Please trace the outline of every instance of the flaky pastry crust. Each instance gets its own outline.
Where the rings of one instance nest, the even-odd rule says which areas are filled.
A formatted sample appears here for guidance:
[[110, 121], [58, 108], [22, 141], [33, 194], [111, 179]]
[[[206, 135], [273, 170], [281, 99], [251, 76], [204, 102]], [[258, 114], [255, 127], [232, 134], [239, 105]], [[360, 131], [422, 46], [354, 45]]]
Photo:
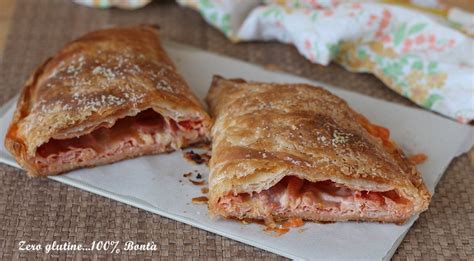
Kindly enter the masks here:
[[[119, 119], [129, 116], [133, 116], [144, 110], [151, 109], [165, 117], [176, 121], [185, 120], [201, 121], [207, 133], [211, 120], [176, 69], [175, 66], [162, 47], [159, 40], [158, 29], [151, 26], [140, 26], [107, 29], [89, 33], [65, 46], [53, 57], [46, 60], [27, 80], [17, 104], [17, 108], [7, 134], [5, 142], [6, 147], [31, 176], [37, 176], [57, 174], [72, 169], [78, 166], [58, 166], [53, 169], [41, 169], [35, 163], [36, 151], [38, 147], [52, 139], [65, 139], [77, 137], [86, 134], [99, 127], [111, 127]], [[83, 166], [98, 165], [124, 159], [119, 154], [112, 157]], [[126, 157], [133, 157], [162, 151], [150, 148], [145, 151], [138, 151]]]
[[[304, 84], [283, 84], [248, 82], [241, 79], [225, 79], [215, 75], [207, 99], [212, 116], [215, 121], [211, 134], [213, 139], [210, 177], [209, 208], [210, 214], [231, 217], [219, 205], [219, 200], [228, 195], [237, 195], [243, 193], [254, 194], [267, 190], [289, 175], [296, 176], [311, 182], [330, 181], [343, 185], [351, 189], [363, 191], [383, 191], [394, 190], [413, 202], [412, 215], [427, 209], [430, 199], [430, 195], [416, 167], [409, 162], [401, 150], [393, 143], [394, 149], [389, 150], [381, 139], [370, 134], [356, 119], [362, 117], [343, 100], [324, 89]], [[390, 217], [380, 218], [361, 217], [356, 215], [343, 218], [325, 218], [318, 215], [306, 215], [304, 219], [324, 221], [353, 220], [367, 220], [387, 222], [402, 222], [405, 221]]]

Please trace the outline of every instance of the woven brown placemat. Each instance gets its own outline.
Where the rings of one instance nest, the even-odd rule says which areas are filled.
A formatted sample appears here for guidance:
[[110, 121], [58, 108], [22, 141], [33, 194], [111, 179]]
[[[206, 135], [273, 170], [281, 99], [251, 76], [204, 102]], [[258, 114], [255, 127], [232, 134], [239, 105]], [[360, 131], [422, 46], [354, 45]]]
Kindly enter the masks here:
[[[107, 259], [111, 258], [134, 259], [147, 259], [153, 257], [188, 259], [225, 259], [229, 258], [250, 259], [277, 259], [282, 257], [160, 216], [47, 179], [28, 179], [22, 171], [0, 163], [0, 258], [4, 260], [42, 258], [67, 259]], [[386, 88], [381, 82], [371, 75], [350, 73], [336, 65], [325, 67], [311, 64], [299, 55], [293, 47], [276, 43], [245, 43], [233, 45], [220, 33], [206, 24], [196, 12], [180, 7], [169, 1], [160, 1], [136, 11], [90, 9], [63, 0], [49, 1], [22, 0], [17, 2], [5, 50], [0, 62], [0, 105], [18, 93], [24, 81], [33, 68], [56, 51], [67, 42], [88, 31], [106, 26], [148, 23], [160, 24], [162, 31], [162, 37], [255, 63], [276, 65], [287, 71], [371, 96], [412, 106], [410, 102]], [[465, 154], [453, 161], [439, 184], [429, 210], [423, 213], [407, 235], [394, 256], [395, 260], [416, 259], [433, 259], [474, 260], [474, 167]], [[153, 241], [158, 245], [158, 251], [123, 252], [118, 255], [111, 255], [104, 252], [56, 252], [46, 255], [40, 252], [18, 252], [18, 244], [20, 240], [36, 243], [64, 242], [89, 243], [94, 240], [131, 240], [141, 243]]]

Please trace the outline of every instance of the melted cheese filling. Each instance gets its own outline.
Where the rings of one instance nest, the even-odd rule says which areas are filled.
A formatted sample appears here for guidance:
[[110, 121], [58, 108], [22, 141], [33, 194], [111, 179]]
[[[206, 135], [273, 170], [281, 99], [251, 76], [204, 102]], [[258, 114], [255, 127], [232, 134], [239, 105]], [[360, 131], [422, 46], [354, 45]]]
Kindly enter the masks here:
[[139, 113], [134, 116], [130, 116], [117, 120], [113, 126], [109, 128], [105, 127], [99, 127], [88, 134], [73, 138], [67, 139], [53, 139], [42, 145], [37, 150], [37, 164], [45, 167], [50, 164], [57, 164], [78, 163], [93, 160], [98, 160], [110, 157], [119, 158], [123, 156], [135, 154], [138, 151], [166, 151], [171, 149], [177, 149], [181, 147], [198, 141], [204, 134], [204, 130], [200, 122], [188, 121], [177, 122], [172, 119], [166, 119], [160, 114], [151, 109]]
[[394, 216], [402, 218], [408, 218], [413, 206], [412, 202], [402, 197], [394, 190], [380, 192], [376, 192], [355, 190], [329, 180], [317, 182], [312, 182], [301, 179], [295, 176], [287, 176], [275, 185], [268, 189], [260, 192], [251, 194], [245, 193], [234, 195], [228, 195], [220, 198], [218, 202], [220, 209], [224, 211], [226, 216], [230, 216], [239, 218], [266, 219], [273, 217], [285, 217], [298, 216], [308, 219], [316, 214], [319, 220], [331, 220], [343, 218], [351, 219], [360, 218], [373, 218], [387, 216]]

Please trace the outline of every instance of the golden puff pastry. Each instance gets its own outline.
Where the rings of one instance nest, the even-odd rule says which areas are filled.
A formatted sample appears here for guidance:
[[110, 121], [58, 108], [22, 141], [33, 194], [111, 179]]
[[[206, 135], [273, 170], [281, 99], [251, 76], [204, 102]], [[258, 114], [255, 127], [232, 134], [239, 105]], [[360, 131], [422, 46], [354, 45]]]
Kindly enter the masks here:
[[430, 195], [417, 169], [389, 137], [388, 129], [372, 124], [365, 118], [350, 108], [347, 103], [324, 89], [304, 84], [280, 84], [249, 82], [239, 79], [230, 80], [215, 76], [207, 98], [215, 122], [211, 132], [213, 138], [209, 196], [209, 210], [211, 215], [229, 218], [263, 220], [271, 222], [298, 218], [315, 221], [345, 221], [352, 220], [402, 223], [412, 216], [427, 209], [430, 199]]
[[59, 174], [77, 168], [95, 166], [147, 154], [166, 152], [208, 139], [211, 120], [176, 69], [173, 63], [160, 44], [158, 30], [151, 26], [115, 28], [91, 32], [68, 44], [54, 56], [39, 66], [27, 81], [17, 105], [16, 111], [5, 140], [6, 147], [30, 176], [42, 176]]

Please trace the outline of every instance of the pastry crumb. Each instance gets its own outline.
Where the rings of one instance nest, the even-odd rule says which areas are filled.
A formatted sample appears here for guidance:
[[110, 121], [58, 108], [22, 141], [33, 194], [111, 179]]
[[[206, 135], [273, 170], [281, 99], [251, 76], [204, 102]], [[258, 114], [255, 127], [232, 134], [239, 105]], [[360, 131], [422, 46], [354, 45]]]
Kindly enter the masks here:
[[199, 181], [191, 180], [192, 179], [188, 180], [194, 185], [196, 185], [200, 186], [205, 184], [205, 181], [203, 180]]
[[419, 154], [412, 155], [408, 157], [408, 159], [412, 164], [417, 165], [424, 163], [428, 158], [428, 156], [427, 155], [423, 153], [419, 153]]
[[184, 156], [187, 160], [199, 165], [205, 163], [207, 165], [211, 157], [209, 154], [205, 153], [196, 153], [192, 150], [184, 153]]
[[208, 200], [208, 198], [204, 196], [202, 196], [198, 197], [192, 198], [192, 203], [199, 204], [207, 204]]

